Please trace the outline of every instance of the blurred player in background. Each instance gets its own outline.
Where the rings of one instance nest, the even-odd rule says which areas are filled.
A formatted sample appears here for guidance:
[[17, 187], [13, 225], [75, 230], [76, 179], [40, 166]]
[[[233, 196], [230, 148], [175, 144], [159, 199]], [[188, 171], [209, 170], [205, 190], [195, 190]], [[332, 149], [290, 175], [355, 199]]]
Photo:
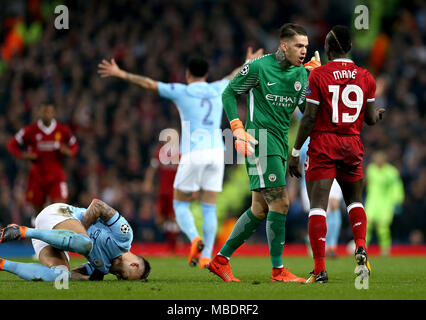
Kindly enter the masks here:
[[328, 204], [326, 221], [327, 225], [326, 244], [325, 251], [325, 255], [329, 257], [337, 257], [337, 248], [341, 227], [341, 216], [340, 203], [343, 198], [343, 195], [340, 187], [336, 179], [334, 179], [330, 191]]
[[[54, 281], [59, 277], [71, 280], [103, 280], [104, 275], [110, 273], [115, 274], [118, 280], [145, 280], [150, 272], [150, 264], [145, 259], [130, 252], [131, 244], [133, 240], [133, 231], [126, 219], [115, 210], [99, 199], [94, 199], [87, 209], [75, 207], [64, 203], [51, 204], [42, 210], [36, 219], [35, 228], [31, 228], [15, 225], [10, 225], [0, 231], [0, 243], [24, 239], [32, 239], [34, 250], [41, 264], [14, 262], [0, 258], [0, 271], [7, 271], [29, 281]], [[87, 263], [70, 271], [68, 251], [78, 253], [86, 257]]]
[[26, 193], [26, 198], [32, 205], [36, 215], [40, 212], [49, 198], [50, 203], [61, 202], [66, 202], [68, 199], [68, 189], [66, 175], [62, 165], [62, 158], [75, 156], [78, 150], [78, 144], [75, 137], [68, 126], [57, 122], [55, 118], [55, 107], [51, 104], [47, 103], [40, 106], [40, 116], [36, 123], [30, 125], [22, 129], [12, 138], [8, 141], [7, 148], [9, 152], [19, 159], [29, 160], [32, 164], [30, 169]]
[[[288, 134], [291, 116], [296, 107], [304, 109], [307, 78], [307, 71], [302, 64], [307, 53], [308, 39], [306, 31], [303, 27], [293, 24], [284, 24], [280, 30], [280, 43], [277, 51], [246, 63], [240, 71], [231, 81], [225, 90], [222, 97], [225, 111], [235, 138], [235, 147], [240, 154], [246, 157], [246, 168], [249, 176], [252, 195], [251, 207], [240, 216], [225, 244], [208, 266], [209, 270], [227, 282], [240, 280], [234, 277], [229, 262], [232, 255], [256, 230], [261, 222], [266, 219], [266, 230], [272, 266], [271, 281], [305, 281], [284, 268], [282, 258], [285, 239], [285, 224], [289, 206], [289, 200], [285, 180], [288, 149]], [[248, 111], [245, 129], [239, 117], [237, 106], [237, 96], [248, 92]], [[319, 59], [312, 62], [308, 67], [321, 65]], [[266, 148], [266, 154], [260, 154], [261, 148]], [[267, 135], [262, 137], [261, 132]], [[257, 144], [260, 138], [261, 144]]]
[[390, 252], [392, 239], [390, 229], [395, 211], [398, 211], [404, 200], [404, 187], [398, 171], [394, 166], [387, 162], [386, 154], [381, 150], [373, 154], [373, 162], [368, 165], [366, 171], [367, 188], [365, 205], [368, 222], [366, 240], [368, 244], [371, 240], [372, 233], [375, 228], [382, 255], [388, 255]]
[[[326, 221], [327, 225], [326, 246], [326, 256], [333, 257], [337, 256], [337, 248], [339, 236], [341, 228], [341, 216], [340, 203], [343, 197], [341, 189], [336, 180], [334, 179], [329, 196]], [[300, 185], [301, 191], [301, 199], [305, 213], [309, 213], [310, 209], [310, 204], [306, 186], [305, 173], [302, 169], [302, 177]], [[308, 146], [310, 139], [308, 138], [305, 142], [300, 151], [300, 163], [304, 164], [306, 163]], [[312, 251], [310, 247], [309, 237], [308, 235], [306, 240], [310, 253], [312, 256]]]
[[[235, 69], [231, 74], [218, 81], [207, 83], [209, 64], [204, 58], [191, 58], [188, 63], [185, 75], [188, 84], [176, 83], [165, 83], [143, 76], [135, 75], [120, 69], [112, 58], [110, 62], [103, 60], [99, 67], [100, 77], [115, 77], [158, 93], [162, 97], [172, 100], [178, 108], [181, 118], [181, 133], [180, 151], [181, 155], [178, 168], [173, 186], [174, 188], [173, 205], [178, 226], [191, 242], [191, 247], [188, 261], [191, 266], [195, 266], [199, 262], [200, 267], [204, 268], [210, 261], [217, 230], [216, 203], [218, 193], [222, 191], [224, 168], [224, 147], [222, 133], [220, 129], [223, 110], [221, 98], [222, 93], [229, 81], [238, 71], [240, 67]], [[193, 193], [199, 191], [203, 218], [203, 239], [199, 236], [190, 208], [190, 204], [193, 199]], [[248, 47], [246, 60], [255, 58], [264, 53], [260, 49], [254, 53]]]
[[[179, 159], [179, 147], [163, 148], [164, 142], [155, 149], [153, 158], [151, 158], [150, 165], [146, 170], [143, 185], [143, 191], [148, 194], [153, 194], [155, 191], [155, 185], [154, 181], [157, 175], [158, 186], [156, 202], [156, 223], [165, 232], [169, 250], [173, 253], [176, 249], [178, 236], [180, 232], [179, 227], [176, 222], [173, 206], [173, 185], [177, 170]], [[172, 158], [171, 162], [167, 164], [159, 159], [167, 156]], [[169, 137], [167, 143], [178, 143]], [[168, 152], [170, 153], [167, 155], [162, 154]]]
[[356, 274], [367, 277], [371, 272], [365, 247], [365, 241], [367, 222], [365, 211], [362, 204], [363, 174], [362, 164], [364, 151], [360, 136], [361, 129], [364, 121], [369, 125], [373, 125], [381, 118], [385, 110], [374, 106], [376, 86], [374, 79], [368, 71], [355, 65], [353, 61], [347, 58], [352, 46], [350, 31], [345, 26], [334, 26], [328, 34], [325, 41], [325, 51], [330, 62], [323, 66], [313, 70], [309, 76], [309, 85], [306, 109], [303, 115], [289, 162], [289, 172], [291, 176], [300, 177], [299, 159], [300, 149], [309, 135], [310, 140], [305, 167], [308, 194], [310, 201], [309, 226], [309, 236], [315, 264], [314, 270], [306, 283], [321, 282], [328, 282], [328, 277], [325, 266], [325, 246], [327, 230], [326, 215], [330, 189], [335, 178], [338, 182], [343, 193], [356, 246], [355, 256], [357, 264]]

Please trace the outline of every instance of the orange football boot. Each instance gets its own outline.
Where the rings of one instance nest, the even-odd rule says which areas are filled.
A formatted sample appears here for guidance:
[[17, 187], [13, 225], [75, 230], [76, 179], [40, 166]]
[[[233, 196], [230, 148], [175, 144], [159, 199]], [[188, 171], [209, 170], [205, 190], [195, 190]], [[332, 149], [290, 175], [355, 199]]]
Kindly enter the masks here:
[[241, 282], [241, 281], [233, 276], [231, 267], [227, 258], [223, 256], [219, 255], [216, 255], [212, 261], [207, 265], [208, 270], [221, 278], [226, 282]]
[[283, 267], [281, 268], [273, 268], [272, 271], [271, 281], [274, 282], [279, 282], [277, 281], [286, 282], [304, 282], [307, 280], [296, 276], [290, 272], [288, 271], [290, 270]]
[[199, 260], [199, 268], [206, 268], [209, 263], [210, 263], [211, 259], [207, 257], [201, 257]]
[[190, 266], [196, 266], [197, 262], [198, 263], [201, 253], [204, 248], [204, 243], [201, 238], [201, 237], [198, 236], [192, 241], [191, 246], [190, 253], [188, 258], [188, 262]]
[[25, 239], [25, 233], [28, 228], [28, 227], [16, 225], [17, 224], [9, 224], [7, 227], [0, 230], [0, 243], [2, 243], [16, 240]]

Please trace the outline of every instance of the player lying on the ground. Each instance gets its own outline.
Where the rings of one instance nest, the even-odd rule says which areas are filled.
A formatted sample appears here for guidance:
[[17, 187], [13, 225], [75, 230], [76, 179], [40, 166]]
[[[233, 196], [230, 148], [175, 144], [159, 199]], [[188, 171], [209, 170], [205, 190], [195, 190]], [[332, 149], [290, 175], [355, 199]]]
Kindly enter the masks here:
[[[131, 245], [133, 238], [133, 232], [127, 220], [116, 211], [101, 200], [94, 199], [87, 209], [75, 207], [64, 203], [56, 203], [48, 206], [40, 212], [35, 221], [35, 228], [29, 228], [24, 226], [10, 225], [0, 231], [0, 243], [23, 239], [32, 239], [34, 250], [41, 264], [35, 263], [23, 263], [0, 259], [0, 270], [11, 272], [26, 280], [32, 280], [53, 281], [64, 272], [70, 280], [102, 280], [104, 275], [110, 273], [116, 275], [119, 280], [144, 280], [148, 277], [150, 270], [150, 265], [145, 259], [130, 252]], [[70, 271], [68, 251], [77, 253], [86, 257], [89, 262], [71, 271]]]

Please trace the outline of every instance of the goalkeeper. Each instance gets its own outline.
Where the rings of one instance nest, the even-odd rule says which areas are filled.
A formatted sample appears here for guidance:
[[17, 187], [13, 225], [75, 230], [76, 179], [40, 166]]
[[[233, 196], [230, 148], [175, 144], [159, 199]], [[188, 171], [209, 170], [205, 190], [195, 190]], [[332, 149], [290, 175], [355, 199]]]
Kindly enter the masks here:
[[[280, 30], [280, 44], [276, 53], [268, 54], [246, 63], [228, 85], [222, 95], [222, 99], [225, 111], [235, 138], [235, 146], [238, 152], [244, 156], [252, 194], [252, 203], [250, 208], [240, 216], [231, 234], [220, 251], [208, 266], [209, 270], [226, 281], [241, 281], [233, 276], [229, 260], [232, 255], [253, 233], [262, 221], [266, 219], [266, 230], [272, 267], [271, 281], [293, 281], [301, 282], [305, 280], [290, 273], [283, 265], [282, 256], [285, 239], [285, 225], [289, 202], [285, 179], [288, 148], [288, 134], [291, 116], [296, 107], [304, 110], [308, 71], [304, 69], [320, 66], [319, 56], [316, 52], [316, 57], [303, 67], [302, 64], [306, 55], [308, 43], [307, 33], [303, 27], [290, 23], [282, 26]], [[246, 124], [246, 131], [239, 117], [237, 109], [237, 96], [248, 92], [248, 109]]]
[[380, 151], [373, 154], [373, 162], [367, 166], [367, 174], [366, 172], [367, 182], [365, 209], [368, 221], [366, 235], [366, 242], [370, 242], [373, 229], [376, 229], [378, 240], [382, 255], [388, 255], [391, 247], [391, 232], [390, 228], [392, 223], [394, 213], [400, 206], [403, 202], [404, 198], [404, 188], [397, 169], [386, 161], [386, 154]]

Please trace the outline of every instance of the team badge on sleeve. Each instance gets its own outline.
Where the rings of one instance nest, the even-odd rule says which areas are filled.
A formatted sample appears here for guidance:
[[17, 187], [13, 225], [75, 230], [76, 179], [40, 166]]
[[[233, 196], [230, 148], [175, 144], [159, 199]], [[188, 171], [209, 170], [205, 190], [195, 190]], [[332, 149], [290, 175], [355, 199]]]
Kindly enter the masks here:
[[130, 226], [127, 224], [122, 224], [120, 228], [121, 232], [125, 234], [129, 233], [130, 231]]
[[245, 64], [240, 71], [240, 74], [244, 76], [247, 74], [248, 74], [249, 70], [249, 65], [247, 64]]
[[300, 91], [302, 86], [300, 81], [296, 81], [294, 84], [294, 88], [296, 91]]

